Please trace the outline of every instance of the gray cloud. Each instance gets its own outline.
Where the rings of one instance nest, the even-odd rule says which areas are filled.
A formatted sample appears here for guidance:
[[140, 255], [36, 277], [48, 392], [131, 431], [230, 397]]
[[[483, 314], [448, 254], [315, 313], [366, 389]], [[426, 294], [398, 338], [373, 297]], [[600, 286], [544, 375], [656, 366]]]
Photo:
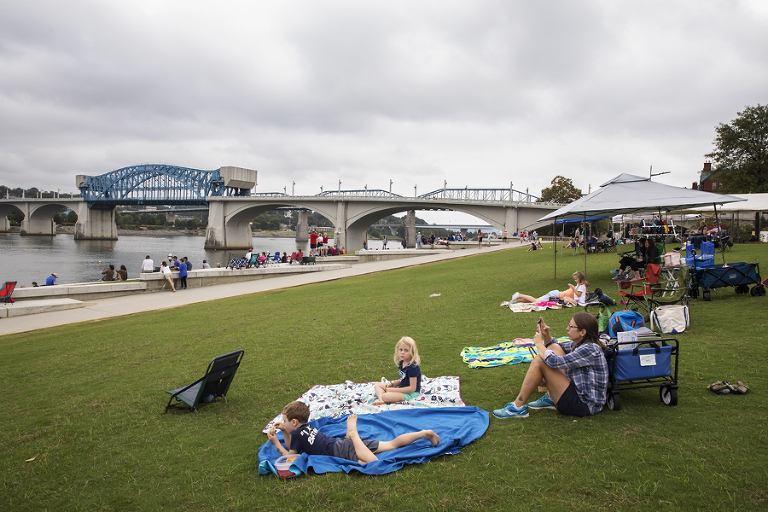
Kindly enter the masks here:
[[536, 194], [557, 174], [566, 175], [585, 191], [621, 172], [646, 173], [649, 166], [674, 172], [658, 179], [684, 187], [696, 180], [718, 123], [731, 121], [744, 106], [764, 103], [768, 72], [767, 8], [758, 0], [734, 2], [508, 2], [491, 0], [474, 2], [228, 2], [220, 5], [197, 1], [110, 3], [98, 2], [1, 2], [0, 16], [0, 183], [11, 186], [72, 189], [75, 173], [98, 174], [137, 163], [167, 163], [209, 170], [230, 164], [259, 169], [259, 191], [279, 190], [295, 181], [297, 193], [319, 193], [319, 187], [386, 188], [405, 194], [451, 186], [528, 188]]

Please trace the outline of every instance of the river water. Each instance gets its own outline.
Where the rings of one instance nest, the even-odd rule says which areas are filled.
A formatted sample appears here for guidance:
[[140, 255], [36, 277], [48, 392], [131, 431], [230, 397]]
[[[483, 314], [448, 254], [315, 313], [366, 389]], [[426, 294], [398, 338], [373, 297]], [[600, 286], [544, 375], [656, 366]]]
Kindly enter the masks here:
[[[169, 254], [189, 258], [193, 269], [200, 269], [205, 258], [213, 268], [217, 263], [224, 267], [229, 261], [233, 253], [226, 250], [204, 250], [204, 236], [182, 236], [120, 235], [118, 241], [99, 241], [87, 240], [75, 241], [72, 234], [59, 234], [53, 237], [39, 236], [22, 236], [17, 233], [0, 233], [0, 285], [6, 281], [17, 281], [19, 286], [32, 286], [33, 281], [44, 284], [46, 277], [57, 272], [59, 284], [100, 281], [102, 269], [112, 263], [118, 270], [121, 264], [126, 266], [129, 278], [137, 278], [142, 261], [149, 254], [157, 267]], [[299, 246], [307, 254], [309, 250], [309, 243], [298, 243], [292, 238], [253, 237], [254, 251], [271, 253], [280, 252], [294, 252]], [[371, 248], [380, 248], [381, 241], [369, 241]], [[242, 257], [246, 251], [240, 250], [234, 252], [234, 257]], [[393, 246], [394, 240], [388, 246]]]

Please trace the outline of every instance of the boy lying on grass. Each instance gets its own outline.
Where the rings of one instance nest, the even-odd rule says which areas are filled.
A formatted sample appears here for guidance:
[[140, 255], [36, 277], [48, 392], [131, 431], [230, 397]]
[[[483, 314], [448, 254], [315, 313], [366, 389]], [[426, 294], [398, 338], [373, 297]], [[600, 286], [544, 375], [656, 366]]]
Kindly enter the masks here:
[[[304, 453], [311, 455], [327, 455], [345, 459], [364, 464], [378, 460], [375, 454], [388, 451], [408, 445], [420, 439], [429, 440], [434, 447], [439, 444], [440, 438], [433, 430], [426, 430], [403, 434], [390, 441], [369, 440], [360, 438], [357, 429], [357, 415], [350, 415], [347, 420], [347, 433], [345, 438], [339, 439], [327, 435], [306, 424], [310, 415], [309, 405], [300, 401], [294, 401], [287, 405], [282, 412], [283, 422], [276, 422], [267, 435], [281, 455], [286, 455]], [[284, 448], [276, 436], [277, 429], [282, 430], [285, 444], [289, 449]]]

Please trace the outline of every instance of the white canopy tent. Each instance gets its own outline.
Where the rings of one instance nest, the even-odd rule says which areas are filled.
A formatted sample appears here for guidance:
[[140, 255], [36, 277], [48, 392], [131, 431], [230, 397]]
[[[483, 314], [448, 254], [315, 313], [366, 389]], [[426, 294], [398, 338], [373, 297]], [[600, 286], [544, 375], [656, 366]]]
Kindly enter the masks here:
[[[768, 212], [768, 193], [757, 193], [753, 194], [733, 194], [734, 197], [740, 197], [743, 201], [726, 204], [718, 208], [718, 213], [731, 213], [732, 221], [732, 225], [736, 218], [737, 214], [744, 213], [757, 213]], [[713, 206], [700, 206], [702, 207], [689, 208], [683, 211], [689, 213], [695, 212], [704, 215], [712, 215], [715, 211]]]
[[[541, 221], [553, 221], [561, 217], [611, 215], [645, 212], [666, 212], [711, 205], [717, 215], [717, 205], [745, 201], [739, 197], [677, 187], [656, 183], [647, 178], [624, 173], [601, 185], [599, 189], [537, 220]], [[586, 252], [585, 250], [584, 271], [586, 276]], [[555, 277], [557, 259], [555, 257]]]

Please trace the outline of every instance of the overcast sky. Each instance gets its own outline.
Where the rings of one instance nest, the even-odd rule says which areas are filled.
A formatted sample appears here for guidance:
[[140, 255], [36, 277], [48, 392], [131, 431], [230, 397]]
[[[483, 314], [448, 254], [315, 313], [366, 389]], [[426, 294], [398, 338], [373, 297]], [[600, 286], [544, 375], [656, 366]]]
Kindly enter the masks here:
[[711, 150], [717, 124], [731, 122], [744, 107], [768, 103], [768, 4], [765, 0], [627, 1], [304, 1], [38, 1], [0, 0], [0, 185], [75, 192], [75, 174], [96, 175], [135, 164], [162, 163], [207, 170], [232, 165], [259, 170], [257, 192], [290, 190], [295, 180], [295, 194], [315, 194], [324, 189], [380, 188], [408, 196], [447, 187], [528, 189], [536, 195], [557, 175], [567, 176], [586, 193], [619, 173], [671, 172], [653, 179], [664, 183], [691, 187]]

